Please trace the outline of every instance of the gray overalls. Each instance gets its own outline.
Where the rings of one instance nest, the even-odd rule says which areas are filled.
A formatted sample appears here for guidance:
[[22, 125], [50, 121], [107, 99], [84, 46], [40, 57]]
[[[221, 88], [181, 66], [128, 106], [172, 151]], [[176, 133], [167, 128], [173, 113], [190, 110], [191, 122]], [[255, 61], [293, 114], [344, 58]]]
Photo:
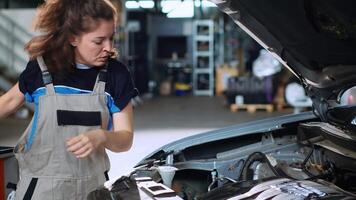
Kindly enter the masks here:
[[36, 135], [31, 146], [28, 148], [26, 138], [32, 128], [34, 120], [33, 119], [16, 146], [14, 151], [19, 163], [20, 173], [20, 180], [17, 186], [16, 199], [51, 200], [67, 200], [71, 199], [75, 200], [86, 199], [87, 195], [105, 182], [108, 178], [106, 173], [109, 169], [109, 161], [104, 146], [98, 149], [86, 158], [76, 158], [75, 155], [67, 151], [66, 143], [66, 139], [94, 129], [105, 129], [108, 127], [109, 113], [106, 102], [105, 86], [106, 72], [103, 68], [99, 73], [92, 93], [86, 94], [56, 94], [54, 88], [51, 77], [42, 58], [40, 56], [37, 60], [41, 68], [44, 83], [46, 87], [46, 94], [40, 97], [39, 101], [38, 116], [38, 121], [36, 127]]

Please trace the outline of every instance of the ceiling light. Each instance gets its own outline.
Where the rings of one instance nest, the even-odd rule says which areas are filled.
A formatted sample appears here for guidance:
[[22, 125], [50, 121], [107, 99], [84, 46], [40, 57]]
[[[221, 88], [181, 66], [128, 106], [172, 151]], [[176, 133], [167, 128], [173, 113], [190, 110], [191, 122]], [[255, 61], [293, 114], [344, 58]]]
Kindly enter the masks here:
[[175, 8], [167, 14], [167, 17], [170, 18], [192, 18], [194, 15], [194, 4], [193, 0], [185, 0], [181, 3]]
[[181, 3], [181, 1], [179, 0], [164, 0], [166, 1], [161, 1], [162, 12], [164, 13], [168, 13], [178, 7]]
[[207, 0], [202, 0], [202, 7], [217, 7], [215, 4]]
[[148, 9], [153, 8], [155, 4], [154, 1], [150, 0], [141, 0], [143, 1], [139, 1], [139, 6], [142, 8]]
[[128, 9], [138, 9], [140, 6], [138, 2], [136, 1], [126, 1], [125, 3], [125, 7]]

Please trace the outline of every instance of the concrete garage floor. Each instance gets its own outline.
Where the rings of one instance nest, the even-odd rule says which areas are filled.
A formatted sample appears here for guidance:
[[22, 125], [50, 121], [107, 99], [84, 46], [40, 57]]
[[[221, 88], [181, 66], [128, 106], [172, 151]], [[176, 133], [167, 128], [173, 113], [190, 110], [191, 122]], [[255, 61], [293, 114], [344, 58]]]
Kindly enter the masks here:
[[[249, 121], [287, 114], [289, 112], [278, 112], [268, 113], [264, 111], [258, 111], [253, 114], [243, 111], [233, 113], [225, 106], [222, 98], [218, 97], [162, 97], [144, 100], [143, 103], [135, 107], [134, 115], [135, 133], [133, 146], [129, 152], [121, 153], [116, 153], [108, 152], [111, 164], [111, 169], [109, 173], [111, 182], [123, 175], [127, 175], [132, 170], [134, 165], [144, 157], [161, 146], [173, 141], [195, 134]], [[0, 120], [0, 146], [13, 146], [30, 121], [29, 119], [25, 120], [11, 118]]]

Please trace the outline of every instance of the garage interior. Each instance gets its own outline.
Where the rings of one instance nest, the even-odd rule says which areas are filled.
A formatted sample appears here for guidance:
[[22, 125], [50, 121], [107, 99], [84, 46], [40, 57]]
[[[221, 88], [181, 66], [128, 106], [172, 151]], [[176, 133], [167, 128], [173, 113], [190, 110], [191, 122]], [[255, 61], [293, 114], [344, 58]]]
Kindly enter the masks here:
[[[114, 181], [121, 176], [129, 173], [134, 165], [150, 152], [170, 142], [187, 136], [258, 119], [263, 119], [310, 109], [311, 102], [297, 86], [289, 93], [285, 90], [290, 82], [297, 83], [287, 71], [256, 42], [243, 31], [225, 14], [209, 1], [203, 0], [162, 0], [122, 1], [112, 0], [120, 10], [120, 24], [115, 35], [115, 46], [119, 52], [118, 59], [127, 65], [140, 95], [133, 100], [135, 108], [134, 116], [135, 132], [134, 144], [129, 152], [117, 154], [109, 153], [111, 162], [110, 181]], [[17, 80], [18, 76], [26, 65], [28, 57], [23, 50], [24, 45], [35, 33], [31, 29], [31, 22], [35, 13], [35, 7], [43, 1], [7, 0], [0, 0], [0, 94], [6, 92]], [[8, 118], [0, 120], [1, 139], [0, 146], [12, 148], [32, 118], [32, 105], [25, 105], [22, 109]], [[126, 163], [124, 167], [121, 163]]]

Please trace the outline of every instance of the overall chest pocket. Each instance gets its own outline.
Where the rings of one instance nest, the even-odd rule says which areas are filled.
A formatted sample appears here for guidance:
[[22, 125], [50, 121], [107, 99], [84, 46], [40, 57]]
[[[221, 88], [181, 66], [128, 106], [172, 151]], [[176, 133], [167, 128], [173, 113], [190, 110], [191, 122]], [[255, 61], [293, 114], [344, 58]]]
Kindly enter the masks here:
[[73, 125], [86, 126], [100, 126], [102, 123], [101, 113], [98, 111], [79, 111], [61, 110], [57, 110], [57, 121], [59, 126]]

